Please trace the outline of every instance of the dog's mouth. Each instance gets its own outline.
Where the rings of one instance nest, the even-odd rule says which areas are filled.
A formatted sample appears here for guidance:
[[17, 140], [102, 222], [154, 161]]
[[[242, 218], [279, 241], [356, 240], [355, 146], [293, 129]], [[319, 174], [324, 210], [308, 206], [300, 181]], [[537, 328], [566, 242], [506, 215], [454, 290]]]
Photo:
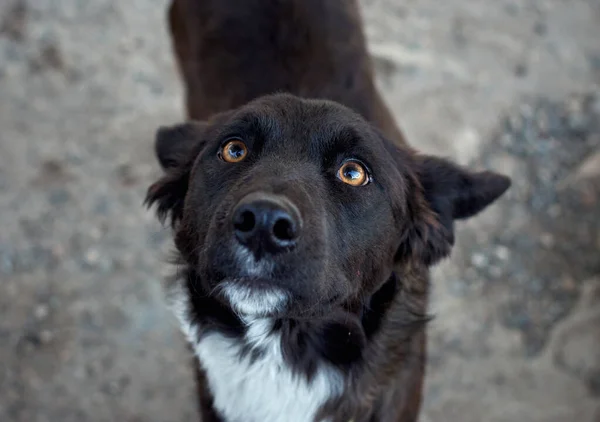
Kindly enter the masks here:
[[235, 312], [243, 316], [258, 317], [264, 317], [280, 315], [284, 314], [291, 299], [290, 293], [284, 289], [274, 285], [274, 283], [268, 280], [248, 277], [242, 278], [227, 278], [220, 282], [216, 290], [221, 297], [228, 303]]
[[225, 303], [234, 311], [242, 316], [262, 317], [284, 315], [292, 298], [292, 294], [279, 279], [281, 269], [276, 262], [268, 257], [258, 259], [245, 248], [241, 247], [233, 242], [226, 242], [217, 254], [219, 258], [215, 260], [209, 259], [212, 263], [212, 268], [208, 270], [212, 293]]

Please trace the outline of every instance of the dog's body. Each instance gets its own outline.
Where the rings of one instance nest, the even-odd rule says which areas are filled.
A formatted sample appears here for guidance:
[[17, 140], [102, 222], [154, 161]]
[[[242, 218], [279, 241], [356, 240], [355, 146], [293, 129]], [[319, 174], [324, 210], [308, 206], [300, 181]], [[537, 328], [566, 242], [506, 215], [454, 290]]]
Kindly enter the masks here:
[[185, 83], [188, 116], [197, 121], [158, 131], [156, 150], [166, 175], [149, 189], [148, 202], [157, 203], [160, 216], [171, 215], [182, 270], [168, 286], [169, 300], [200, 363], [197, 376], [203, 422], [310, 422], [318, 420], [337, 422], [407, 422], [417, 420], [424, 373], [428, 267], [449, 254], [453, 241], [453, 220], [470, 217], [485, 208], [508, 188], [508, 179], [492, 173], [472, 173], [437, 158], [419, 156], [407, 146], [375, 87], [357, 6], [349, 0], [174, 0], [168, 13], [176, 60]]
[[173, 0], [169, 12], [169, 25], [178, 66], [184, 80], [188, 117], [197, 120], [206, 120], [216, 113], [237, 108], [260, 96], [277, 92], [286, 92], [306, 98], [324, 98], [344, 104], [375, 124], [387, 137], [402, 142], [402, 137], [392, 116], [375, 87], [371, 60], [367, 53], [358, 6], [354, 1], [318, 0]]

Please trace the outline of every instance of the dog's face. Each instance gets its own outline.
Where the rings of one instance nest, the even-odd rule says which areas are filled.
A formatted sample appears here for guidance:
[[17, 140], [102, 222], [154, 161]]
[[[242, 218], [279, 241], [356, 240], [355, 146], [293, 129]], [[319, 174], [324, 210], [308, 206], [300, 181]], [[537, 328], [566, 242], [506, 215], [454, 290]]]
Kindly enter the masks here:
[[159, 213], [171, 213], [176, 231], [176, 245], [182, 256], [198, 275], [199, 289], [218, 298], [239, 313], [257, 316], [308, 317], [341, 304], [360, 302], [388, 279], [395, 265], [430, 265], [448, 254], [453, 242], [453, 220], [476, 214], [500, 196], [509, 186], [508, 178], [491, 173], [471, 173], [441, 159], [418, 156], [407, 148], [399, 148], [381, 136], [370, 124], [348, 109], [331, 102], [300, 99], [286, 94], [261, 98], [243, 107], [217, 116], [209, 122], [189, 123], [159, 130], [156, 143], [157, 155], [167, 174], [150, 188], [147, 200], [158, 203]]

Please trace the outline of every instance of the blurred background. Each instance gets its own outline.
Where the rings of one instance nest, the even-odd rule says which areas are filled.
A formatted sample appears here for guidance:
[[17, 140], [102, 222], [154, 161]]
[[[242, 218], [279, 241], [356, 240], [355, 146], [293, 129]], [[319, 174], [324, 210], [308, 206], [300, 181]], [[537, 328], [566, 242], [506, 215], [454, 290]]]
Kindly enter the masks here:
[[[428, 374], [422, 422], [600, 421], [600, 1], [590, 0], [362, 0], [363, 14], [380, 88], [412, 145], [424, 151], [445, 155], [476, 168], [492, 168], [511, 174], [514, 184], [506, 196], [479, 217], [460, 226], [454, 256], [434, 271]], [[183, 120], [182, 86], [177, 76], [166, 29], [166, 0], [1, 0], [0, 5], [0, 421], [161, 421], [193, 421], [196, 403], [189, 360], [175, 322], [164, 306], [160, 284], [170, 234], [141, 206], [146, 188], [160, 174], [151, 149], [156, 126]]]

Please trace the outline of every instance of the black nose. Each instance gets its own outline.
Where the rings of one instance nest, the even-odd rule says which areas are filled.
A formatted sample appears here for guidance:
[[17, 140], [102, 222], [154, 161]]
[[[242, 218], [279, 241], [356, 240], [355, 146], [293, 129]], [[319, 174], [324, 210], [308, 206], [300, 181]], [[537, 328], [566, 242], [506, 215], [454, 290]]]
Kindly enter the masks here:
[[272, 195], [263, 195], [251, 194], [244, 198], [236, 207], [233, 214], [233, 227], [235, 235], [238, 241], [249, 249], [258, 257], [265, 252], [273, 254], [289, 249], [295, 245], [298, 237], [301, 224], [299, 214], [296, 208], [284, 198]]

